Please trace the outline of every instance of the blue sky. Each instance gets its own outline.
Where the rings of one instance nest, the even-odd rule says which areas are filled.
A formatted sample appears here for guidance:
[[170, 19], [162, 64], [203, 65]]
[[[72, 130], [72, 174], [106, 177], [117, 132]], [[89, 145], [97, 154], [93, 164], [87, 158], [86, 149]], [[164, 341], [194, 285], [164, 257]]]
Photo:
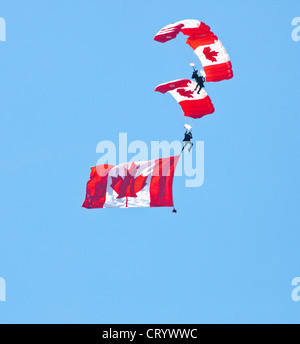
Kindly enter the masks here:
[[[148, 2], [79, 0], [75, 1], [2, 0], [0, 6], [0, 16], [7, 21], [7, 42], [0, 42], [1, 77], [0, 90], [1, 109], [0, 124], [1, 137], [0, 277], [5, 278], [7, 286], [7, 302], [0, 302], [0, 323], [300, 323], [300, 304], [291, 301], [292, 279], [300, 275], [299, 250], [299, 69], [300, 43], [292, 40], [292, 19], [300, 16], [299, 1], [157, 1]], [[169, 208], [153, 209], [120, 209], [88, 210], [81, 208], [90, 169], [97, 162], [96, 144], [104, 139], [118, 143], [119, 132], [127, 132], [129, 141], [142, 140], [149, 144], [153, 140], [182, 140], [184, 119], [180, 108], [171, 96], [158, 94], [153, 91], [158, 84], [174, 79], [190, 77], [193, 53], [182, 35], [165, 45], [153, 41], [154, 36], [164, 25], [188, 18], [204, 21], [219, 36], [231, 57], [235, 76], [231, 81], [206, 84], [217, 112], [198, 121], [193, 129], [194, 139], [205, 141], [205, 182], [201, 188], [184, 188], [184, 178], [177, 177], [174, 182], [174, 197], [178, 213], [174, 216]]]

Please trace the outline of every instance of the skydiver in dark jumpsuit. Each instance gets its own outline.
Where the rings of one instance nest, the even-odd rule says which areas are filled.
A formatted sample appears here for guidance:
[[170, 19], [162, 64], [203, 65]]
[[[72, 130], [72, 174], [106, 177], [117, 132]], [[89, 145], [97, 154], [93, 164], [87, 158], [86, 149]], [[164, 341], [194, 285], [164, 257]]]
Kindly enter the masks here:
[[182, 153], [184, 149], [189, 143], [190, 146], [188, 150], [190, 152], [193, 146], [193, 143], [191, 141], [192, 137], [192, 133], [188, 130], [187, 129], [184, 135], [184, 139], [183, 140], [184, 144], [182, 148], [182, 152], [181, 150]]
[[205, 80], [207, 79], [202, 76], [199, 76], [198, 74], [198, 70], [195, 70], [195, 68], [192, 76], [192, 79], [196, 79], [195, 80], [197, 83], [197, 85], [194, 91], [196, 91], [199, 86], [199, 89], [197, 93], [198, 94], [200, 93], [201, 89], [205, 87], [204, 84]]

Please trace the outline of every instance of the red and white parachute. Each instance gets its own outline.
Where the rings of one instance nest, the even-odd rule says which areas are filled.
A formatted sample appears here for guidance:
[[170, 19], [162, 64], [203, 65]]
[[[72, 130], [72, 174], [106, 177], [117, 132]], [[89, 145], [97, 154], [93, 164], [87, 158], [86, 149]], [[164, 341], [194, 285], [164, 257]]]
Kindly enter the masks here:
[[159, 31], [154, 38], [154, 40], [163, 43], [175, 38], [181, 32], [185, 35], [189, 36], [186, 43], [192, 47], [195, 53], [199, 58], [204, 68], [207, 82], [214, 81], [219, 81], [232, 78], [233, 76], [232, 65], [229, 56], [221, 42], [219, 41], [217, 36], [211, 31], [209, 26], [204, 23], [197, 20], [183, 20], [166, 26]]
[[199, 95], [195, 90], [197, 84], [191, 80], [185, 79], [176, 80], [162, 84], [156, 87], [155, 91], [163, 93], [169, 92], [175, 99], [180, 105], [183, 111], [185, 116], [195, 118], [200, 118], [206, 115], [210, 114], [214, 112], [214, 107], [209, 96], [207, 94], [203, 88], [201, 90]]

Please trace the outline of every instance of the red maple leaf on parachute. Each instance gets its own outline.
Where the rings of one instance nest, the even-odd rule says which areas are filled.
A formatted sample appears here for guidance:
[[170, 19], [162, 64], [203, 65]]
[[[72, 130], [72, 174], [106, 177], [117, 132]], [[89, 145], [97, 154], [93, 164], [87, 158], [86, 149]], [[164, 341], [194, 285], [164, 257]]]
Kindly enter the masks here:
[[145, 177], [141, 175], [140, 174], [137, 178], [136, 175], [138, 174], [138, 170], [140, 166], [135, 165], [134, 161], [128, 170], [127, 168], [124, 177], [119, 176], [117, 177], [112, 177], [112, 182], [111, 186], [118, 194], [117, 200], [118, 199], [126, 197], [126, 206], [127, 208], [128, 197], [137, 197], [137, 192], [141, 191], [145, 186], [146, 184], [147, 176]]
[[183, 88], [178, 88], [177, 91], [181, 96], [189, 98], [193, 98], [193, 92], [190, 90], [186, 90]]
[[206, 47], [203, 51], [204, 54], [206, 58], [207, 59], [213, 62], [217, 62], [217, 59], [214, 57], [218, 56], [219, 53], [215, 51], [212, 51], [210, 47]]

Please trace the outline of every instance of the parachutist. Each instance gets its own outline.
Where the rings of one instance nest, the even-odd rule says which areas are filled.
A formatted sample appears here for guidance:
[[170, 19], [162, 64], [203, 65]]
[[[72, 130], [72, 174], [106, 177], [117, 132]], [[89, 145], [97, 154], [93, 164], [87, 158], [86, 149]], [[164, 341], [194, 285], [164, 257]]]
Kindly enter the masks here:
[[199, 94], [201, 90], [201, 89], [205, 87], [204, 85], [205, 79], [203, 76], [199, 76], [198, 74], [198, 70], [193, 69], [195, 70], [194, 71], [192, 75], [192, 79], [196, 79], [195, 80], [197, 83], [197, 85], [194, 91], [196, 91], [199, 86], [199, 89], [197, 93]]
[[190, 145], [189, 149], [187, 150], [190, 152], [193, 146], [193, 143], [191, 141], [192, 137], [192, 133], [188, 130], [187, 129], [184, 135], [184, 139], [183, 140], [184, 144], [182, 148], [182, 151], [180, 152], [184, 152], [183, 151], [188, 144]]

